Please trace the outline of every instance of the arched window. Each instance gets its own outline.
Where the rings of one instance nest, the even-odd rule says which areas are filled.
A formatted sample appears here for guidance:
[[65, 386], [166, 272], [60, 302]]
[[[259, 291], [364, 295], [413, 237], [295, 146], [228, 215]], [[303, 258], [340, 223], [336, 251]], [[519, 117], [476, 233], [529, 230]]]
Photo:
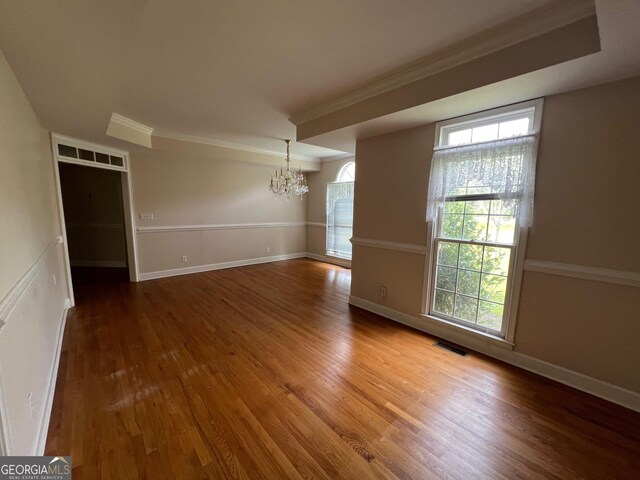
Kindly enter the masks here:
[[355, 162], [351, 161], [341, 167], [336, 178], [336, 182], [353, 182], [355, 179]]
[[327, 255], [334, 256], [347, 259], [351, 259], [352, 250], [350, 240], [353, 233], [353, 207], [355, 172], [355, 162], [351, 161], [344, 164], [339, 171], [335, 182], [331, 182], [327, 184], [327, 226], [326, 249]]

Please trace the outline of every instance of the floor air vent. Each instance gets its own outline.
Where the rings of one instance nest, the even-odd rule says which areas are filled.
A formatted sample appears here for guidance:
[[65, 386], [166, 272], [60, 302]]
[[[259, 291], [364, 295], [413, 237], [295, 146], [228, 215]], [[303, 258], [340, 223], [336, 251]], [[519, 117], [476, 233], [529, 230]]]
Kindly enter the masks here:
[[464, 357], [468, 355], [468, 352], [450, 345], [437, 341], [434, 345], [441, 348], [445, 349], [459, 355]]

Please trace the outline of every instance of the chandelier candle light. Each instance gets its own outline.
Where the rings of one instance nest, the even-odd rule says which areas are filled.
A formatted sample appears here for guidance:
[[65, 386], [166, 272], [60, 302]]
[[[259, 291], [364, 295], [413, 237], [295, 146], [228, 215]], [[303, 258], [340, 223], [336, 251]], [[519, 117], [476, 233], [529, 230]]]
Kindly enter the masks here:
[[285, 140], [287, 145], [286, 170], [280, 169], [275, 171], [275, 176], [272, 176], [269, 188], [275, 195], [285, 196], [288, 201], [291, 195], [299, 195], [301, 200], [303, 195], [309, 191], [305, 177], [300, 168], [297, 170], [290, 168], [290, 146], [291, 140]]

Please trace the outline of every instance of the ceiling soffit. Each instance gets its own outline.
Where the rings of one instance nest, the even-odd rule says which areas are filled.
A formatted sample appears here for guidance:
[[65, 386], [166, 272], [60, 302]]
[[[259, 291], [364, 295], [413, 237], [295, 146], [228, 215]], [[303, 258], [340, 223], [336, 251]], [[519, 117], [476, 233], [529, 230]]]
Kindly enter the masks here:
[[293, 115], [290, 119], [297, 127], [297, 140], [306, 140], [342, 128], [454, 95], [541, 69], [600, 51], [600, 43], [595, 6], [592, 1], [571, 1], [557, 3], [531, 11], [508, 22], [457, 43], [448, 48], [375, 79], [339, 97]]

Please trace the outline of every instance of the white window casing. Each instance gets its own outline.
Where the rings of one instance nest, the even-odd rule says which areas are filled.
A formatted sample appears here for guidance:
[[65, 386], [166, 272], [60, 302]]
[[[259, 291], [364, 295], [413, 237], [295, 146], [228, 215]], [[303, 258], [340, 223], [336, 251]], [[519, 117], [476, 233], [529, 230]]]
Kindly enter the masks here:
[[425, 291], [422, 314], [426, 320], [442, 322], [448, 326], [459, 326], [461, 331], [473, 332], [510, 343], [513, 339], [528, 227], [532, 223], [537, 149], [543, 100], [536, 100], [446, 121], [436, 124], [436, 139], [431, 166], [427, 204], [430, 249], [425, 270]]

